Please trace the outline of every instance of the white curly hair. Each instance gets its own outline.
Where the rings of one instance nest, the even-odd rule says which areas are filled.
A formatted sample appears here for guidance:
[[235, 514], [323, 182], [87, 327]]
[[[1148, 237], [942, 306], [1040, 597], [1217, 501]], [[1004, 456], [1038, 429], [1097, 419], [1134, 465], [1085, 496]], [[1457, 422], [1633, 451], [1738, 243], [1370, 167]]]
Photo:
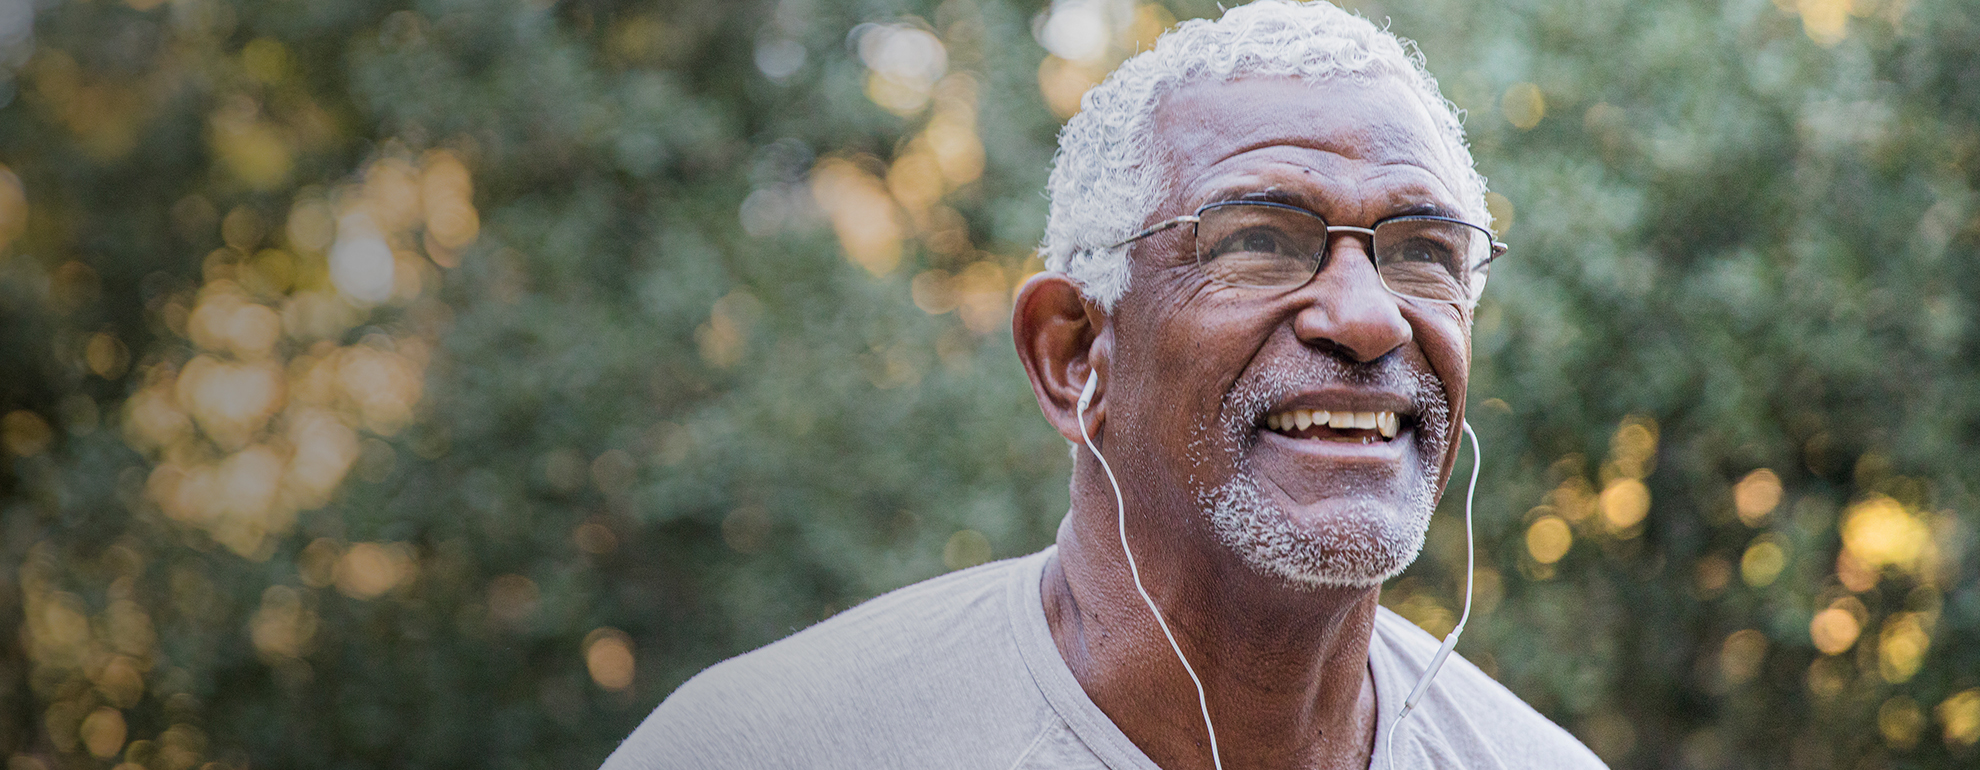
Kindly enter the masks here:
[[1130, 58], [1081, 99], [1081, 110], [1062, 128], [1047, 191], [1051, 202], [1040, 252], [1048, 268], [1071, 275], [1089, 299], [1109, 310], [1128, 288], [1127, 247], [1109, 247], [1141, 230], [1166, 191], [1161, 164], [1155, 157], [1151, 121], [1163, 97], [1187, 85], [1208, 81], [1229, 81], [1245, 76], [1289, 76], [1316, 83], [1340, 76], [1362, 85], [1388, 76], [1401, 80], [1420, 99], [1463, 170], [1459, 179], [1449, 181], [1468, 219], [1486, 222], [1485, 179], [1477, 173], [1463, 133], [1461, 111], [1442, 95], [1416, 44], [1326, 2], [1258, 1], [1226, 11], [1221, 18], [1188, 20], [1160, 37], [1153, 49]]

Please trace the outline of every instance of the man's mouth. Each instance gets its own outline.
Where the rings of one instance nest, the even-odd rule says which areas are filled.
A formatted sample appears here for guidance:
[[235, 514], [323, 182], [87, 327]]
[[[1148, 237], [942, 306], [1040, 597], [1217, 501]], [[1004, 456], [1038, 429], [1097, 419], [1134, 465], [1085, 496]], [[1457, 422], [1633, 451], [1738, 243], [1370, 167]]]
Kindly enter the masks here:
[[1400, 433], [1408, 417], [1393, 411], [1336, 411], [1309, 409], [1291, 409], [1269, 414], [1265, 419], [1265, 428], [1289, 438], [1365, 444], [1391, 441]]

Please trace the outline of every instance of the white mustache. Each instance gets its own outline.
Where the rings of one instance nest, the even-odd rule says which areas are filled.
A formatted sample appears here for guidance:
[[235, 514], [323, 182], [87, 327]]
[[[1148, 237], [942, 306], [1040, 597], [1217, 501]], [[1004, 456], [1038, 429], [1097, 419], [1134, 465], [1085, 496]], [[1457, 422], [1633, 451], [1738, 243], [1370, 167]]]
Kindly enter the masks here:
[[1440, 451], [1450, 422], [1450, 406], [1443, 382], [1432, 372], [1393, 355], [1367, 363], [1346, 361], [1330, 355], [1318, 354], [1306, 361], [1291, 364], [1274, 362], [1243, 375], [1223, 400], [1223, 434], [1248, 444], [1257, 440], [1252, 430], [1274, 406], [1300, 393], [1341, 385], [1399, 393], [1407, 399], [1419, 429], [1419, 440], [1433, 436]]

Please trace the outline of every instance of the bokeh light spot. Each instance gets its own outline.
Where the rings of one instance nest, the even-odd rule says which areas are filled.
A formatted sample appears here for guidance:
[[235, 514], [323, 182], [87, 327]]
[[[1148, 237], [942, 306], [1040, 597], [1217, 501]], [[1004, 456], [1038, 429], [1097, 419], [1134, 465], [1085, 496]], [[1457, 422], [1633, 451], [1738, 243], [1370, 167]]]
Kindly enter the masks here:
[[1528, 553], [1539, 564], [1553, 564], [1561, 560], [1569, 551], [1573, 542], [1572, 532], [1566, 521], [1554, 516], [1544, 516], [1534, 521], [1528, 528], [1525, 537]]
[[1764, 662], [1768, 646], [1768, 640], [1762, 632], [1754, 629], [1743, 629], [1728, 636], [1721, 648], [1719, 660], [1721, 674], [1729, 683], [1738, 684], [1750, 681], [1758, 675]]
[[1546, 101], [1543, 93], [1537, 85], [1527, 82], [1519, 82], [1508, 87], [1501, 99], [1501, 108], [1504, 115], [1512, 125], [1521, 130], [1531, 129], [1538, 125], [1546, 114]]
[[54, 433], [48, 422], [37, 413], [27, 410], [15, 410], [0, 418], [0, 447], [13, 457], [28, 457], [41, 453], [51, 444]]
[[943, 548], [943, 565], [951, 570], [964, 569], [988, 562], [992, 555], [992, 547], [987, 537], [982, 533], [972, 529], [964, 529], [956, 532], [948, 539]]
[[1782, 495], [1782, 486], [1779, 478], [1771, 469], [1761, 468], [1746, 475], [1734, 486], [1733, 493], [1736, 513], [1743, 523], [1755, 528], [1765, 522], [1767, 516], [1779, 505]]
[[127, 725], [121, 712], [116, 709], [104, 707], [91, 712], [80, 725], [80, 735], [84, 746], [92, 756], [104, 759], [114, 757], [122, 751], [127, 734]]
[[1746, 584], [1755, 588], [1760, 588], [1771, 584], [1778, 578], [1786, 565], [1787, 555], [1781, 542], [1776, 538], [1764, 536], [1751, 543], [1744, 553], [1740, 563], [1740, 574]]
[[816, 203], [827, 215], [849, 260], [876, 276], [886, 276], [900, 264], [905, 229], [886, 185], [878, 177], [850, 161], [842, 158], [826, 158], [812, 170], [810, 185]]
[[1959, 692], [1943, 701], [1935, 708], [1935, 715], [1943, 726], [1944, 743], [1953, 747], [1970, 747], [1980, 742], [1980, 687]]
[[1915, 571], [1920, 559], [1931, 545], [1931, 531], [1928, 525], [1914, 516], [1895, 500], [1881, 495], [1876, 495], [1850, 506], [1844, 513], [1840, 530], [1843, 544], [1849, 555], [1869, 569], [1892, 567], [1907, 571]]
[[490, 582], [487, 592], [487, 605], [491, 616], [499, 622], [513, 626], [520, 626], [534, 616], [540, 604], [541, 593], [536, 583], [525, 576], [514, 574], [497, 576]]
[[1920, 613], [1906, 612], [1893, 615], [1883, 623], [1878, 643], [1879, 673], [1886, 682], [1896, 685], [1908, 681], [1919, 672], [1931, 644], [1930, 617]]
[[1856, 601], [1853, 599], [1845, 598], [1817, 613], [1810, 622], [1810, 636], [1816, 648], [1826, 655], [1837, 655], [1847, 650], [1855, 644], [1862, 630], [1860, 615], [1841, 603]]
[[636, 663], [631, 638], [623, 632], [613, 628], [599, 628], [589, 633], [583, 646], [587, 670], [593, 681], [602, 688], [613, 691], [622, 691], [632, 686], [635, 677]]
[[1605, 522], [1611, 530], [1618, 531], [1626, 530], [1645, 520], [1650, 508], [1650, 494], [1645, 484], [1634, 478], [1622, 478], [1611, 482], [1602, 492], [1600, 498], [1600, 508]]
[[1907, 749], [1915, 745], [1925, 724], [1923, 711], [1915, 701], [1903, 695], [1899, 695], [1886, 700], [1878, 709], [1877, 722], [1879, 730], [1886, 742], [1896, 748]]
[[339, 591], [352, 598], [363, 599], [376, 598], [410, 580], [415, 570], [415, 560], [410, 547], [402, 543], [363, 542], [355, 544], [345, 552], [337, 564], [335, 582]]

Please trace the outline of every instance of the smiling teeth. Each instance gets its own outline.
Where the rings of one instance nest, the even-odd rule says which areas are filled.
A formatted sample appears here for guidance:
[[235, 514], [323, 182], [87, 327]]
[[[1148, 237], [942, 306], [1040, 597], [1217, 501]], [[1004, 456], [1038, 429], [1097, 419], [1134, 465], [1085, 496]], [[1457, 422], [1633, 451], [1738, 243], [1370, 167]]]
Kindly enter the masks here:
[[1394, 412], [1387, 411], [1373, 412], [1332, 412], [1325, 410], [1305, 410], [1301, 409], [1271, 414], [1266, 419], [1266, 426], [1273, 430], [1303, 430], [1316, 424], [1338, 430], [1355, 429], [1376, 429], [1384, 439], [1397, 437], [1400, 427], [1400, 417]]

